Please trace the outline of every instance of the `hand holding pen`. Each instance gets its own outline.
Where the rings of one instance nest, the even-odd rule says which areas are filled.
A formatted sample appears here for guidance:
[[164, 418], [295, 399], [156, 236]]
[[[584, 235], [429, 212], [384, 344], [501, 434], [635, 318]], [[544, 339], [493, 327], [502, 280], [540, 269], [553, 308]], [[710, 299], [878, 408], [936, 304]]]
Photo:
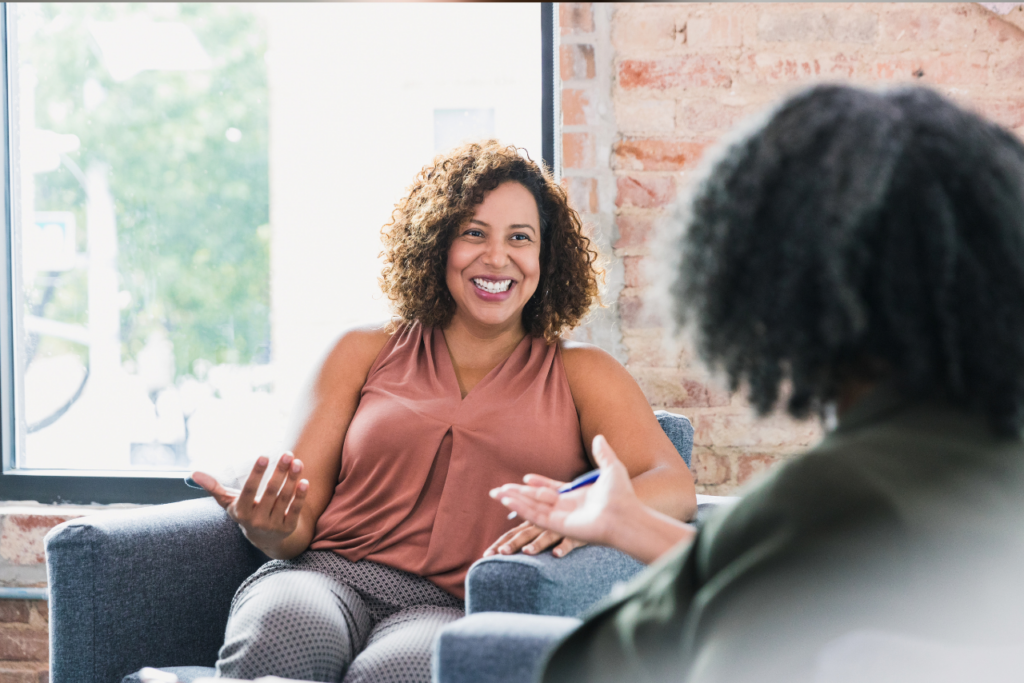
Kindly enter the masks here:
[[556, 489], [548, 486], [530, 484], [546, 479], [535, 475], [527, 475], [525, 485], [507, 484], [490, 491], [490, 495], [522, 518], [539, 526], [578, 540], [608, 545], [612, 542], [613, 520], [628, 509], [642, 504], [635, 495], [628, 473], [602, 435], [594, 439], [592, 453], [600, 469], [586, 474]]

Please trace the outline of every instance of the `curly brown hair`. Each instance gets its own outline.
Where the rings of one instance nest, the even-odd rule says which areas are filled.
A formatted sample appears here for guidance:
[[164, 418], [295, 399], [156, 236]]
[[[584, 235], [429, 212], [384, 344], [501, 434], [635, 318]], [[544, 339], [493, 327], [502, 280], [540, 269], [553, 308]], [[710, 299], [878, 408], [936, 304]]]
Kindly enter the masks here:
[[486, 194], [505, 182], [516, 181], [530, 191], [537, 204], [541, 231], [540, 278], [537, 289], [522, 311], [523, 324], [528, 334], [553, 342], [580, 323], [598, 297], [598, 280], [604, 275], [597, 263], [598, 254], [584, 232], [579, 214], [569, 206], [565, 191], [554, 181], [549, 173], [514, 147], [490, 140], [461, 145], [422, 169], [405, 197], [397, 203], [390, 222], [382, 230], [385, 264], [379, 281], [383, 292], [391, 300], [397, 314], [405, 321], [418, 321], [424, 325], [447, 327], [457, 306], [445, 283], [448, 253], [458, 228], [468, 221]]

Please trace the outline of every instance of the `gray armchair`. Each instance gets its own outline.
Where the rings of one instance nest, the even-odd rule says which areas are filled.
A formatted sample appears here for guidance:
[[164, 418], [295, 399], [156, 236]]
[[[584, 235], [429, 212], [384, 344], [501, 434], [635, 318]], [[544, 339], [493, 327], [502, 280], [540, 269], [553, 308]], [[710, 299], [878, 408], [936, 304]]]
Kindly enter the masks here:
[[[246, 541], [238, 528], [211, 498], [78, 518], [54, 528], [46, 538], [50, 602], [51, 682], [56, 683], [116, 683], [145, 666], [174, 670], [183, 682], [211, 674], [223, 637], [231, 600], [237, 587], [268, 558]], [[533, 557], [521, 555], [484, 558], [473, 565], [467, 579], [467, 618], [455, 623], [441, 636], [435, 673], [445, 683], [467, 680], [528, 680], [548, 644], [577, 624], [577, 617], [610, 592], [615, 583], [629, 579], [643, 568], [639, 562], [609, 548], [583, 547], [558, 560], [547, 553]], [[483, 636], [501, 651], [521, 653], [520, 671], [500, 670], [498, 678], [487, 678], [478, 668], [483, 663], [473, 639]], [[659, 412], [659, 421], [688, 464], [693, 430], [685, 417]], [[503, 647], [494, 637], [514, 637]]]

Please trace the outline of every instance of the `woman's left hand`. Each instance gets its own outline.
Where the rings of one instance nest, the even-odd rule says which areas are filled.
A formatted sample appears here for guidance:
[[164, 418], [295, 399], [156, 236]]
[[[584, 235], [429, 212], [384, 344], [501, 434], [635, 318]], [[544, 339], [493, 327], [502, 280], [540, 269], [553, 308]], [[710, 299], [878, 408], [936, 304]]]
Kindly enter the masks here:
[[[499, 554], [508, 555], [520, 552], [532, 555], [538, 554], [554, 546], [552, 553], [555, 557], [563, 557], [575, 548], [586, 545], [586, 543], [572, 539], [525, 521], [499, 537], [494, 543], [485, 550], [483, 557]], [[551, 488], [556, 490], [565, 483], [531, 473], [523, 480], [530, 486]]]

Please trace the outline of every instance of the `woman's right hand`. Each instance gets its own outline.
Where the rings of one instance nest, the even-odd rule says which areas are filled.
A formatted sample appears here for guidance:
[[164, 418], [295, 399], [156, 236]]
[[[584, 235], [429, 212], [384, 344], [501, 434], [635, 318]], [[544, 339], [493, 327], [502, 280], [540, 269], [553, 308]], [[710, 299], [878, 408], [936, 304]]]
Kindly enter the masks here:
[[226, 488], [210, 475], [202, 472], [193, 472], [192, 479], [210, 493], [240, 527], [248, 540], [269, 555], [274, 556], [274, 551], [297, 527], [309, 485], [308, 480], [299, 478], [303, 468], [302, 462], [286, 451], [281, 457], [262, 495], [258, 500], [256, 494], [269, 462], [265, 455], [258, 458], [241, 491]]
[[491, 491], [490, 495], [515, 512], [522, 518], [543, 528], [582, 541], [606, 545], [615, 545], [618, 523], [635, 508], [642, 508], [643, 504], [637, 498], [627, 471], [603, 436], [598, 435], [594, 440], [592, 451], [596, 462], [601, 470], [600, 477], [593, 485], [560, 495], [555, 488], [547, 485], [547, 480], [537, 475], [527, 475], [524, 479], [527, 485], [507, 484]]

